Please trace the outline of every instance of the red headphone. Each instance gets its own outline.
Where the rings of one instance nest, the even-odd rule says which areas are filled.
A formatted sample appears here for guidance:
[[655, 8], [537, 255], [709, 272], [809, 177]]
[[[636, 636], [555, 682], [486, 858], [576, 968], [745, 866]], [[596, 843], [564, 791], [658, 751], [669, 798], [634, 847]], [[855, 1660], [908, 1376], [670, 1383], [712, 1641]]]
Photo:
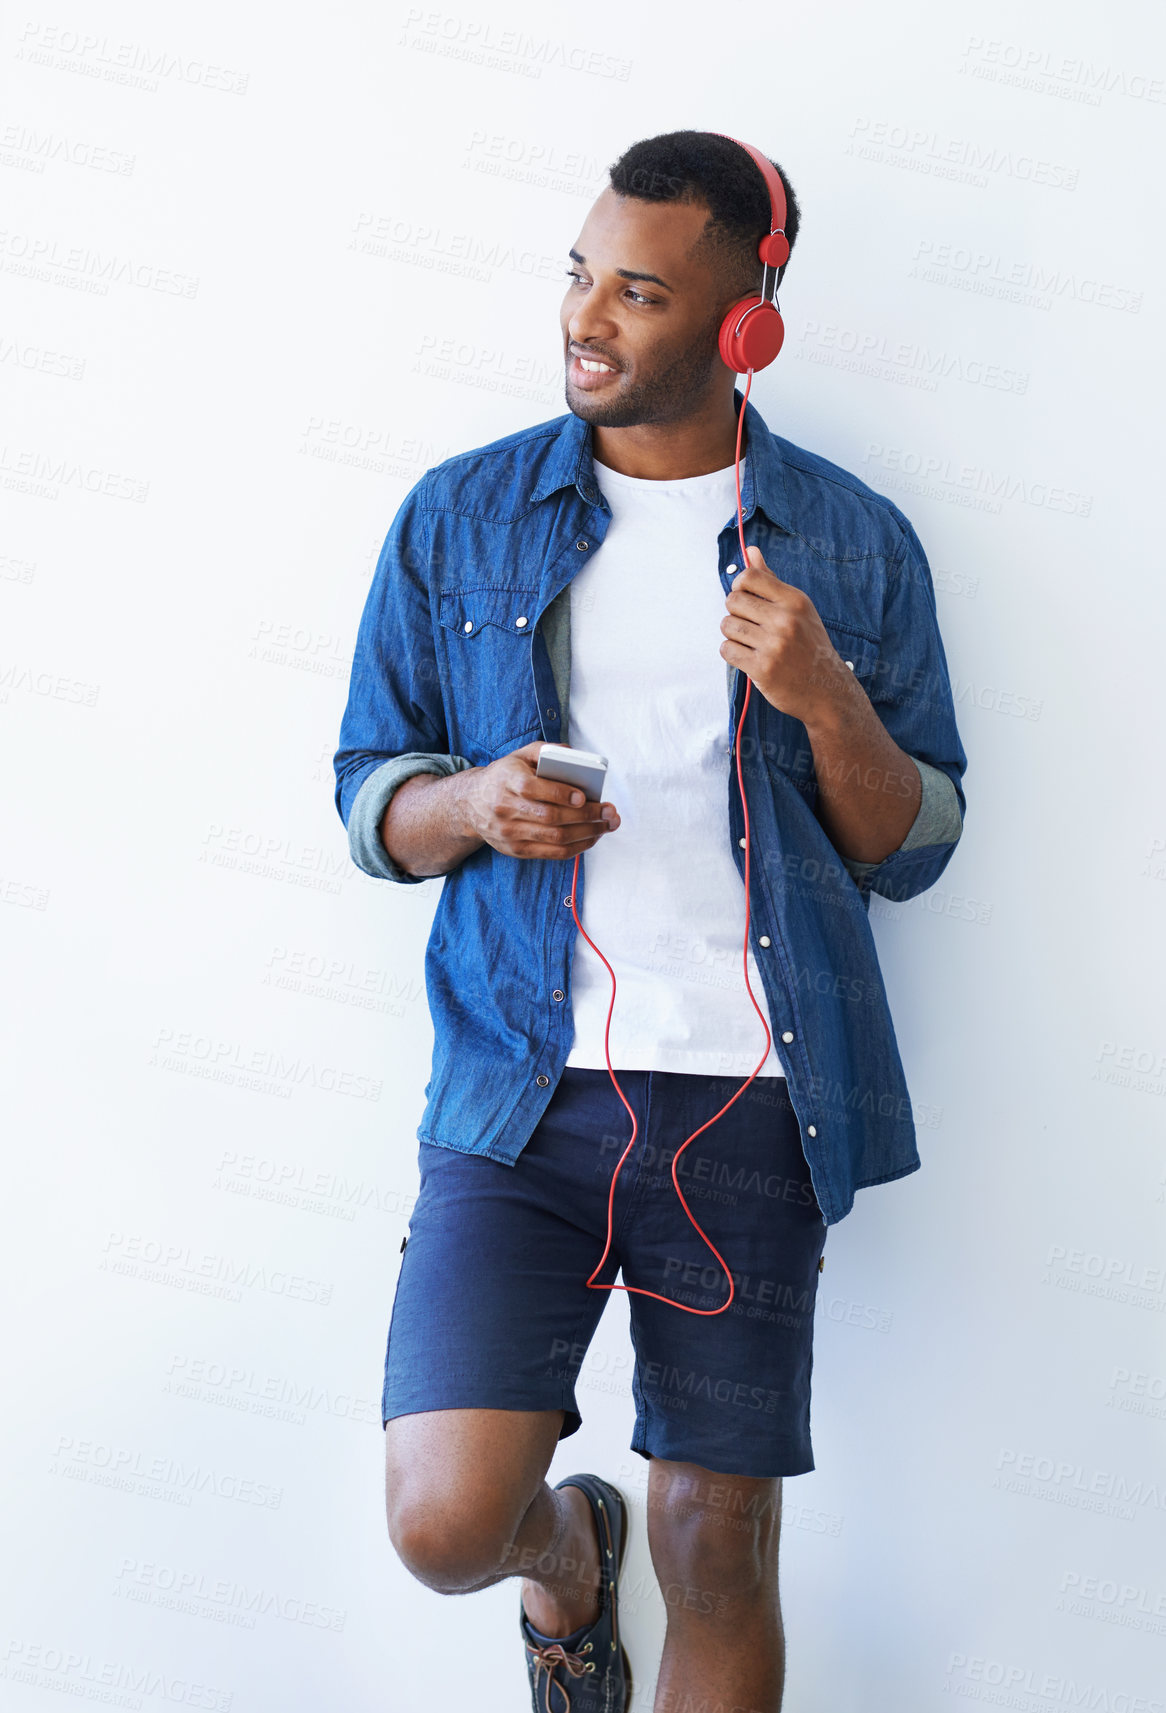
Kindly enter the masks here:
[[767, 157], [754, 148], [722, 133], [710, 133], [723, 136], [746, 151], [756, 163], [765, 181], [771, 205], [771, 230], [758, 244], [758, 256], [764, 267], [761, 295], [749, 295], [732, 304], [719, 329], [718, 346], [722, 361], [739, 374], [764, 368], [777, 357], [784, 339], [784, 326], [777, 304], [777, 285], [775, 276], [772, 300], [766, 296], [765, 271], [772, 267], [776, 272], [788, 259], [791, 249], [784, 230], [787, 210], [785, 190], [780, 176]]

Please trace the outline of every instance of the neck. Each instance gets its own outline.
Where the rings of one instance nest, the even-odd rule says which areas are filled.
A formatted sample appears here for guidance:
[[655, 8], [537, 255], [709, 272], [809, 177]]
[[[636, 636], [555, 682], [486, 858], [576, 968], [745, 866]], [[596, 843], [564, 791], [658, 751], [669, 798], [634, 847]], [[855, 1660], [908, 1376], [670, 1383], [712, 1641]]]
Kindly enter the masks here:
[[640, 424], [623, 428], [593, 427], [593, 457], [620, 474], [648, 480], [677, 480], [708, 474], [734, 464], [738, 423], [733, 391], [678, 422]]

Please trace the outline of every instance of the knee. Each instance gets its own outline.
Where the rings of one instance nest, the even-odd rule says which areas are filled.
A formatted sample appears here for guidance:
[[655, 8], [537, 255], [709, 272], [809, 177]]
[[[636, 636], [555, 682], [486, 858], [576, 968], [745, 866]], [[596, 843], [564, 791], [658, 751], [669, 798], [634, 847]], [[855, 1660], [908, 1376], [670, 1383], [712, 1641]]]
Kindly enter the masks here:
[[750, 1543], [712, 1541], [701, 1539], [685, 1543], [682, 1549], [672, 1547], [661, 1556], [661, 1567], [657, 1573], [665, 1605], [670, 1615], [705, 1617], [716, 1616], [732, 1606], [766, 1596], [771, 1582], [770, 1574]]
[[770, 1599], [776, 1586], [776, 1542], [752, 1521], [717, 1514], [698, 1520], [653, 1524], [649, 1547], [669, 1617], [711, 1618], [746, 1603]]
[[496, 1573], [503, 1564], [513, 1531], [486, 1503], [478, 1503], [473, 1496], [414, 1489], [389, 1493], [387, 1511], [390, 1540], [399, 1558], [412, 1575], [434, 1591], [453, 1594], [470, 1591]]

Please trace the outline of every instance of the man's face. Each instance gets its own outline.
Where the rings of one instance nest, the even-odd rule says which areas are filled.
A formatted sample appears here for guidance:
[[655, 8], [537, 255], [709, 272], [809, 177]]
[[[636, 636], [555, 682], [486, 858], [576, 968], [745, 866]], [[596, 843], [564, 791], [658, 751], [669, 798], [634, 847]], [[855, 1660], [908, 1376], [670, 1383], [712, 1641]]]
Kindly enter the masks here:
[[[720, 295], [708, 266], [685, 258], [706, 224], [708, 210], [705, 204], [623, 198], [608, 186], [595, 202], [571, 251], [571, 273], [561, 311], [566, 369], [566, 404], [575, 415], [600, 428], [678, 421], [695, 413], [709, 400], [711, 389], [730, 375], [716, 348], [719, 323], [731, 300]], [[583, 361], [604, 362], [604, 370], [585, 370]]]

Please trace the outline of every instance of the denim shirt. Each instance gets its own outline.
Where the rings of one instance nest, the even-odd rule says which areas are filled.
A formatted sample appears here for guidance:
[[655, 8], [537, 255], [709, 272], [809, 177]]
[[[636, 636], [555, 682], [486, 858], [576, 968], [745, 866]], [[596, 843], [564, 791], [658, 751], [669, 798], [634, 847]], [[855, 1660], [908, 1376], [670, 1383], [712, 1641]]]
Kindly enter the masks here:
[[[725, 835], [743, 881], [743, 825], [734, 763], [738, 745], [751, 820], [751, 942], [817, 1199], [827, 1226], [850, 1212], [857, 1189], [903, 1176], [920, 1167], [913, 1114], [868, 914], [870, 894], [907, 901], [932, 886], [949, 863], [963, 829], [965, 754], [959, 737], [929, 564], [910, 522], [894, 504], [844, 469], [775, 435], [737, 391], [736, 410], [745, 409], [742, 499], [746, 543], [758, 545], [770, 570], [809, 595], [838, 654], [850, 665], [891, 737], [917, 764], [923, 785], [919, 811], [900, 847], [876, 863], [841, 857], [818, 816], [818, 788], [807, 728], [754, 691], [742, 725], [743, 675], [728, 667]], [[390, 859], [378, 833], [385, 808], [405, 778], [482, 766], [532, 740], [569, 742], [569, 584], [603, 542], [612, 515], [595, 480], [591, 426], [570, 412], [446, 460], [427, 471], [406, 496], [384, 542], [360, 622], [335, 766], [335, 803], [362, 871], [401, 885], [420, 881]], [[577, 932], [569, 905], [572, 859], [517, 859], [482, 845], [444, 878], [424, 962], [435, 1043], [419, 1139], [513, 1165], [550, 1100], [572, 1044], [571, 971]], [[719, 533], [717, 573], [727, 594], [741, 556], [735, 511]], [[586, 855], [580, 863], [580, 915], [586, 883]], [[662, 599], [667, 599], [667, 566], [658, 567]]]

